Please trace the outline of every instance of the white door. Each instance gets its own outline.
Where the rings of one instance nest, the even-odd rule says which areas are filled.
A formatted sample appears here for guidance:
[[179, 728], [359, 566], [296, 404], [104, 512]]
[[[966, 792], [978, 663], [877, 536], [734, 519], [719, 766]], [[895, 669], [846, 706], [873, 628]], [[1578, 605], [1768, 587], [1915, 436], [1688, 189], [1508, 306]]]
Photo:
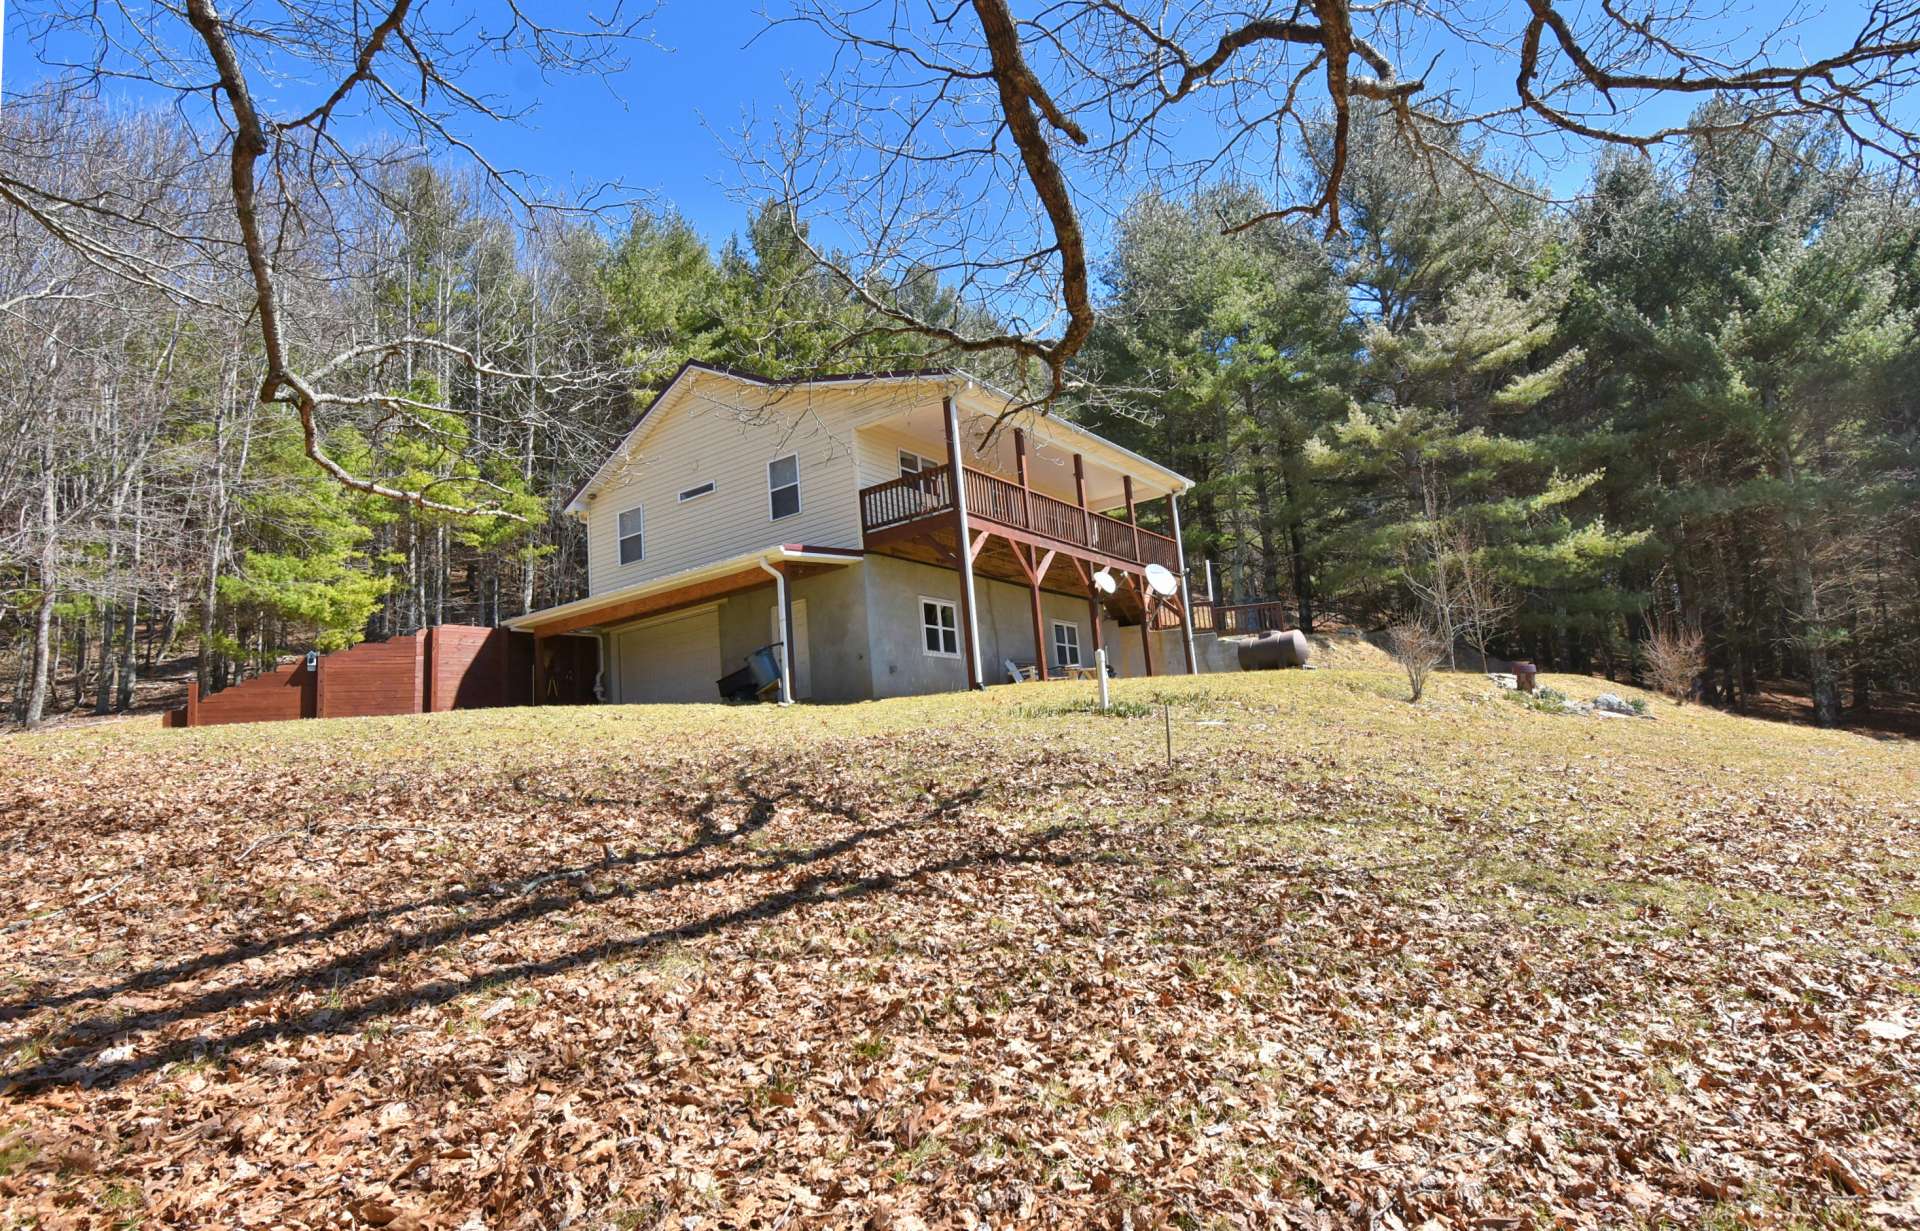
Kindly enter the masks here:
[[620, 703], [718, 701], [720, 697], [715, 685], [722, 673], [717, 608], [710, 608], [648, 622], [618, 634], [615, 641]]
[[[806, 599], [795, 599], [792, 604], [792, 615], [794, 638], [797, 649], [794, 662], [793, 683], [796, 699], [811, 697], [810, 659]], [[777, 602], [770, 607], [770, 642], [782, 641], [779, 606]]]

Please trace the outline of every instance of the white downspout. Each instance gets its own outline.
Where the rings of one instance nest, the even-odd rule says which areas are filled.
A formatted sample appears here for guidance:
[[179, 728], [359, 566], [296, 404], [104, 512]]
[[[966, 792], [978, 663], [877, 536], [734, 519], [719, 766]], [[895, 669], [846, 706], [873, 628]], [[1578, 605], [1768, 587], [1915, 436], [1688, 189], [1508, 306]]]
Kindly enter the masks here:
[[1182, 627], [1186, 660], [1190, 667], [1190, 673], [1198, 671], [1193, 635], [1193, 621], [1189, 596], [1190, 590], [1185, 557], [1178, 498], [1178, 492], [1168, 494], [1178, 567], [1179, 595], [1182, 617]]
[[961, 558], [960, 576], [968, 622], [967, 635], [971, 669], [970, 683], [975, 681], [983, 690], [987, 680], [983, 673], [978, 621], [978, 605], [971, 551], [971, 532], [967, 506], [964, 458], [964, 443], [961, 436], [956, 397], [949, 394], [944, 400], [945, 430], [952, 454], [949, 478], [957, 517], [957, 547]]
[[793, 693], [792, 680], [793, 640], [789, 617], [790, 611], [787, 592], [788, 578], [784, 572], [772, 566], [764, 556], [758, 562], [759, 567], [775, 579], [777, 608], [779, 612], [781, 633], [780, 670], [780, 705], [792, 705]]

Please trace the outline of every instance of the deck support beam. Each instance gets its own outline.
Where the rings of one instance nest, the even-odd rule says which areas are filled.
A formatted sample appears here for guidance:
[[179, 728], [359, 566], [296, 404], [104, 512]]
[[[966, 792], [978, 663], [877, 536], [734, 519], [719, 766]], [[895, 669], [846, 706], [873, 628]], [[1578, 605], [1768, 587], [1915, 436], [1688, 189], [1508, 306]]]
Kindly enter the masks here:
[[1037, 550], [1017, 543], [1010, 543], [1016, 561], [1027, 578], [1030, 596], [1030, 609], [1035, 651], [1035, 669], [1037, 679], [1044, 681], [1051, 679], [1044, 634], [1044, 618], [1040, 582], [1042, 571], [1051, 561], [1053, 553], [1048, 551], [1045, 563], [1036, 566]]
[[968, 517], [966, 494], [966, 475], [961, 445], [957, 406], [954, 398], [950, 395], [943, 399], [943, 415], [949, 475], [960, 559], [957, 566], [961, 584], [961, 622], [968, 689], [975, 690], [983, 688], [977, 621], [972, 538]]
[[532, 705], [537, 706], [544, 704], [547, 681], [547, 646], [548, 638], [537, 632], [534, 634], [533, 657]]

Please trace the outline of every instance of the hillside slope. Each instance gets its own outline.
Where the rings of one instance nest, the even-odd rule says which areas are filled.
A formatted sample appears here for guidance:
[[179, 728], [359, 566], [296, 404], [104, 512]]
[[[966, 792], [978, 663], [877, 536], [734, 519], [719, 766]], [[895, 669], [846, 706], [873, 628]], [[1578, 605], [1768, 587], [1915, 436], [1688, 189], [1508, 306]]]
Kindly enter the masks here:
[[[1386, 672], [1337, 671], [1121, 682], [1128, 718], [1084, 713], [1090, 685], [1059, 683], [832, 708], [667, 707], [485, 712], [180, 731], [108, 726], [0, 740], [0, 917], [7, 983], [0, 995], [0, 1219], [44, 1224], [382, 1226], [1162, 1225], [1920, 1225], [1920, 757], [1908, 746], [1652, 703], [1655, 720], [1555, 716], [1526, 709], [1476, 677], [1440, 678], [1417, 707]], [[1577, 697], [1601, 691], [1593, 680], [1546, 677]]]

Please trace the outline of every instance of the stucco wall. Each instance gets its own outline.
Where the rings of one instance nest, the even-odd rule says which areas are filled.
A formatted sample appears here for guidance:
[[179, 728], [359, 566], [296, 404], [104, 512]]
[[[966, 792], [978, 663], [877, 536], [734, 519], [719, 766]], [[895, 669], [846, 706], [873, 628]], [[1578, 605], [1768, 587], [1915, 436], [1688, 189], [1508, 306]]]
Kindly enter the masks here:
[[806, 601], [813, 700], [844, 701], [867, 699], [872, 695], [868, 651], [868, 621], [865, 574], [869, 564], [865, 562], [798, 579], [794, 584], [794, 597]]
[[[965, 688], [964, 660], [930, 656], [925, 653], [918, 599], [922, 596], [958, 601], [961, 586], [955, 570], [879, 556], [868, 556], [865, 565], [874, 697], [888, 697]], [[977, 581], [983, 673], [989, 685], [1005, 682], [1004, 659], [1028, 664], [1035, 660], [1028, 589], [1022, 586], [983, 578]], [[1072, 621], [1078, 628], [1083, 659], [1090, 662], [1093, 650], [1088, 607], [1084, 598], [1043, 592], [1042, 605], [1048, 639], [1053, 619]], [[1140, 629], [1120, 627], [1108, 618], [1102, 628], [1117, 671], [1124, 675], [1142, 674]], [[1184, 671], [1178, 632], [1158, 634], [1163, 650], [1159, 661], [1163, 674]]]
[[[793, 600], [805, 603], [807, 648], [812, 688], [809, 699], [823, 701], [863, 700], [869, 695], [871, 678], [867, 666], [864, 565], [854, 564], [799, 579], [793, 583]], [[718, 623], [723, 670], [729, 672], [743, 666], [747, 655], [773, 640], [771, 611], [778, 598], [771, 579], [767, 585], [726, 597], [719, 604]]]

